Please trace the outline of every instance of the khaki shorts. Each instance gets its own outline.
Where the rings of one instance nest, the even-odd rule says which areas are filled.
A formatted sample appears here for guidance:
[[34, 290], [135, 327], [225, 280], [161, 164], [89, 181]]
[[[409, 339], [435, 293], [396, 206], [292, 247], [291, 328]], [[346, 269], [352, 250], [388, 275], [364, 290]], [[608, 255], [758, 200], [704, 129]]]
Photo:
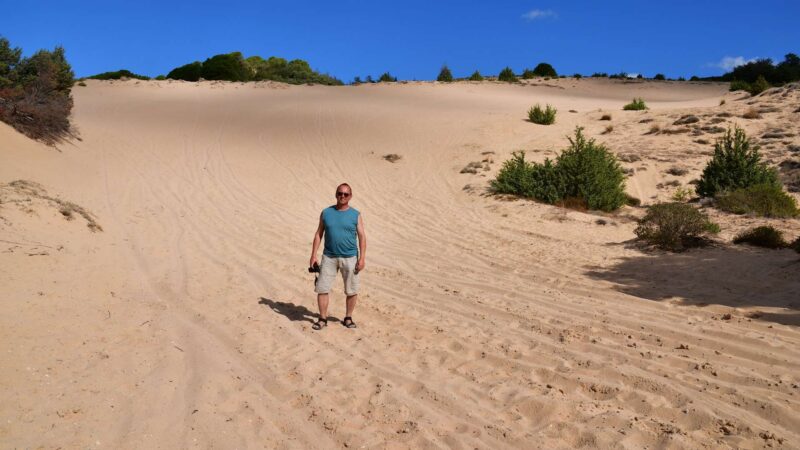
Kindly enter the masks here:
[[357, 257], [353, 256], [348, 258], [330, 257], [323, 255], [320, 264], [320, 274], [316, 282], [315, 288], [315, 292], [321, 294], [329, 293], [331, 289], [336, 276], [337, 271], [341, 271], [342, 277], [344, 282], [345, 292], [346, 296], [357, 295], [359, 288], [359, 275], [355, 273], [357, 261]]

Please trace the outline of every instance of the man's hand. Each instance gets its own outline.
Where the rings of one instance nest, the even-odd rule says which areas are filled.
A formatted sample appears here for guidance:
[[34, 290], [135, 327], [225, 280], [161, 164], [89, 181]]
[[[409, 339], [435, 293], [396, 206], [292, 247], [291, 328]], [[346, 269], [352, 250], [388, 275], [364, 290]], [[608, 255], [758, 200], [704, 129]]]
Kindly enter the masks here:
[[356, 273], [362, 272], [365, 266], [365, 260], [362, 258], [361, 258], [357, 261], [356, 268]]
[[315, 266], [315, 264], [318, 264], [318, 261], [316, 256], [312, 256], [310, 259], [309, 264], [309, 268], [311, 268]]

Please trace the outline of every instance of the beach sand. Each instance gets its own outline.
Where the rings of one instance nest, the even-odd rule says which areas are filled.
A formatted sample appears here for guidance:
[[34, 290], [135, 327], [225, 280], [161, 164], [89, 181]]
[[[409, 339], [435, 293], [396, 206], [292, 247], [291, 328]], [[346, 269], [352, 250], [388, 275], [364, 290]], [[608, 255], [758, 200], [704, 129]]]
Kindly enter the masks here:
[[[727, 92], [726, 84], [558, 79], [511, 85], [489, 82], [379, 84], [333, 87], [254, 83], [142, 81], [90, 82], [74, 89], [74, 122], [81, 138], [53, 148], [34, 142], [0, 123], [0, 448], [458, 448], [799, 448], [800, 440], [800, 255], [789, 250], [770, 251], [730, 245], [731, 236], [755, 224], [772, 223], [792, 239], [800, 235], [800, 221], [755, 219], [709, 211], [722, 228], [715, 246], [677, 254], [647, 250], [635, 243], [633, 229], [644, 208], [625, 207], [616, 214], [592, 214], [488, 194], [488, 182], [515, 150], [525, 150], [532, 161], [555, 157], [577, 125], [621, 155], [630, 174], [627, 190], [646, 205], [669, 199], [677, 188], [698, 177], [720, 132], [693, 128], [739, 124], [762, 143], [764, 156], [775, 164], [798, 156], [800, 90], [755, 97]], [[340, 181], [352, 184], [354, 205], [363, 215], [369, 243], [354, 331], [340, 325], [345, 310], [341, 279], [334, 285], [329, 328], [315, 333], [316, 301], [307, 264], [320, 210], [334, 202], [334, 190]], [[559, 108], [555, 126], [528, 123], [526, 110], [537, 102]], [[644, 97], [650, 111], [621, 111], [633, 97]], [[790, 137], [764, 139], [761, 135], [778, 126]], [[687, 126], [671, 124], [689, 113], [700, 120]], [[740, 117], [749, 107], [763, 111], [760, 120]], [[678, 176], [666, 173], [674, 167], [688, 171]], [[472, 162], [476, 173], [460, 173]]]

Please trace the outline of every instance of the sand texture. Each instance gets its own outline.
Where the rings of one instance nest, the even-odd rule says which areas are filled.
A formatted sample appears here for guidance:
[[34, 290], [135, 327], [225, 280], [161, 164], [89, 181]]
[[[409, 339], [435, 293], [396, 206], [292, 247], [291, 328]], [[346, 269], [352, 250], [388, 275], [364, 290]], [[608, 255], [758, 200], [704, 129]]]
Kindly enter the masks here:
[[[733, 235], [750, 226], [771, 223], [792, 239], [800, 235], [800, 220], [753, 219], [708, 210], [722, 228], [717, 245], [676, 255], [648, 250], [635, 243], [633, 229], [644, 208], [626, 207], [614, 214], [592, 214], [488, 194], [488, 183], [513, 151], [523, 149], [537, 162], [556, 155], [577, 125], [620, 155], [629, 174], [627, 190], [646, 204], [669, 199], [678, 186], [698, 177], [721, 130], [735, 123], [743, 126], [790, 182], [800, 168], [800, 88], [772, 90], [752, 99], [745, 93], [728, 93], [726, 84], [560, 79], [513, 85], [494, 83], [399, 83], [334, 87], [200, 82], [90, 81], [74, 88], [74, 121], [80, 138], [53, 148], [34, 142], [0, 123], [0, 448], [222, 449], [401, 448], [497, 449], [502, 448], [800, 448], [800, 255], [790, 250], [769, 251], [729, 244]], [[369, 244], [355, 331], [341, 327], [345, 301], [339, 279], [331, 300], [332, 324], [321, 333], [310, 330], [317, 306], [307, 263], [320, 209], [334, 203], [334, 187], [344, 180], [353, 186], [353, 205], [363, 213]], [[559, 108], [555, 126], [528, 123], [526, 110], [537, 102]], [[650, 111], [621, 111], [633, 97], [644, 97]], [[761, 114], [756, 120], [741, 117], [751, 107]], [[672, 125], [688, 114], [697, 122]]]

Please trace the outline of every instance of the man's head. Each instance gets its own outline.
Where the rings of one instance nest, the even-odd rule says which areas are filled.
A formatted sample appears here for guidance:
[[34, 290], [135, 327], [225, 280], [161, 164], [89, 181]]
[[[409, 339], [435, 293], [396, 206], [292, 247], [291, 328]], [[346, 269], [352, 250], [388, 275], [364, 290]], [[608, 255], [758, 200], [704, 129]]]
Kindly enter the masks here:
[[346, 206], [349, 202], [352, 196], [352, 191], [350, 186], [346, 183], [342, 183], [337, 187], [336, 192], [336, 198], [338, 206]]

